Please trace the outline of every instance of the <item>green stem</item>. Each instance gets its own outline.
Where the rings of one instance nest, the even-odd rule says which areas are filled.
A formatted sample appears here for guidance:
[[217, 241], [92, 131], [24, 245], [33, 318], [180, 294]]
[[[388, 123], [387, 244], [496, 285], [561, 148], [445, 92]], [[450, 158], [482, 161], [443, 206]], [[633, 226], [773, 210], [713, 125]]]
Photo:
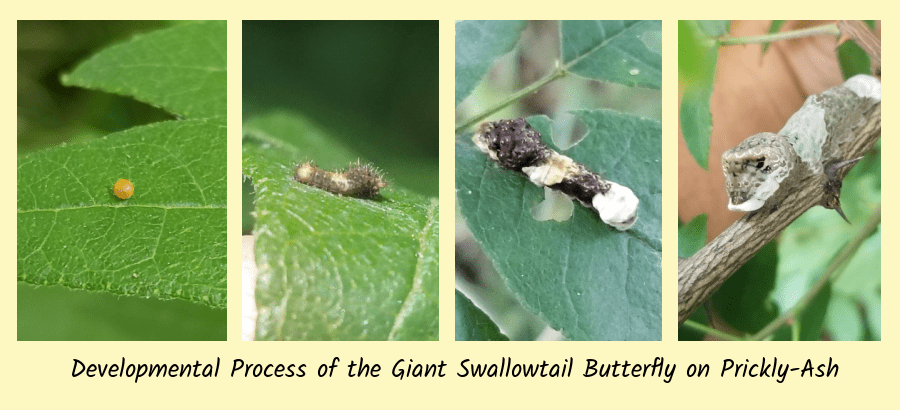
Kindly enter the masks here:
[[557, 79], [565, 76], [568, 72], [562, 67], [558, 67], [552, 71], [546, 76], [540, 79], [528, 86], [511, 95], [474, 117], [467, 120], [460, 126], [456, 128], [455, 133], [459, 134], [469, 128], [479, 123], [491, 115], [505, 108], [523, 97], [536, 91], [547, 84]]
[[687, 320], [682, 324], [687, 327], [719, 338], [728, 340], [733, 341], [740, 341], [744, 339], [721, 331], [696, 322], [689, 320]]
[[843, 268], [850, 260], [865, 240], [875, 232], [881, 221], [880, 210], [880, 204], [870, 216], [865, 225], [848, 244], [843, 247], [840, 252], [831, 262], [823, 274], [817, 281], [797, 303], [787, 312], [777, 319], [769, 323], [768, 325], [748, 339], [756, 341], [765, 339], [793, 318], [798, 318], [800, 314], [815, 297], [831, 280], [836, 279]]
[[841, 34], [835, 23], [826, 25], [791, 31], [768, 34], [762, 35], [732, 38], [723, 38], [719, 40], [720, 45], [750, 44], [757, 43], [768, 43], [776, 41], [800, 38], [827, 34], [837, 36]]

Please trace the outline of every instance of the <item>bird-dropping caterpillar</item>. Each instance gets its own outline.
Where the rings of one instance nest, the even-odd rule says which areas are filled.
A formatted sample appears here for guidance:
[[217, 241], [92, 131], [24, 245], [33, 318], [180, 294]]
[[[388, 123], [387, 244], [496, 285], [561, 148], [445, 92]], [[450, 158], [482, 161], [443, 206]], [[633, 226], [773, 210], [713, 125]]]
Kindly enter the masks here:
[[[849, 79], [843, 84], [807, 98], [803, 106], [792, 116], [778, 133], [765, 132], [749, 137], [737, 146], [725, 152], [722, 157], [723, 172], [725, 176], [730, 210], [749, 212], [765, 208], [773, 208], [792, 192], [796, 184], [804, 175], [824, 173], [832, 185], [839, 187], [839, 181], [833, 181], [836, 170], [854, 163], [859, 159], [842, 160], [832, 163], [824, 163], [830, 159], [838, 157], [840, 152], [839, 141], [844, 141], [862, 121], [864, 112], [881, 100], [881, 85], [879, 79], [866, 75], [858, 75]], [[835, 209], [846, 220], [836, 196], [832, 195], [832, 200], [822, 204], [831, 209]]]
[[522, 172], [537, 186], [550, 188], [577, 200], [586, 207], [593, 208], [598, 212], [602, 221], [621, 231], [629, 229], [636, 223], [639, 200], [629, 188], [605, 179], [600, 175], [591, 171], [581, 164], [547, 147], [541, 140], [541, 134], [533, 129], [524, 118], [483, 123], [474, 135], [472, 140], [479, 149], [504, 168]]

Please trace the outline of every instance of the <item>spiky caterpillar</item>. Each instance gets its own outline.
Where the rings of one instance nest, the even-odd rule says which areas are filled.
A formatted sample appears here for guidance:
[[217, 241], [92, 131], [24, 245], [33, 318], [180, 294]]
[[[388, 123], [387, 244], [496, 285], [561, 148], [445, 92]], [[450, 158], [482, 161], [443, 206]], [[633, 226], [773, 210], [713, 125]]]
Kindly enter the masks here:
[[339, 195], [361, 198], [369, 198], [378, 195], [380, 189], [387, 185], [379, 171], [370, 165], [352, 164], [344, 171], [326, 171], [319, 168], [312, 161], [299, 165], [295, 168], [294, 179], [298, 182]]
[[541, 140], [541, 136], [524, 118], [483, 123], [473, 137], [474, 144], [502, 167], [524, 173], [537, 186], [550, 188], [577, 200], [586, 207], [593, 208], [597, 211], [603, 221], [621, 231], [629, 229], [636, 223], [639, 200], [629, 188], [607, 180], [578, 162], [547, 147]]
[[880, 80], [867, 75], [858, 75], [849, 79], [843, 84], [807, 98], [803, 106], [794, 114], [777, 134], [761, 133], [750, 137], [734, 148], [725, 152], [722, 158], [723, 171], [726, 181], [726, 190], [729, 196], [729, 209], [748, 212], [776, 206], [790, 193], [794, 185], [803, 177], [811, 173], [825, 173], [831, 190], [838, 189], [837, 194], [827, 197], [824, 206], [836, 210], [843, 216], [838, 200], [840, 181], [834, 181], [837, 170], [858, 160], [824, 162], [837, 157], [840, 152], [839, 141], [844, 141], [863, 120], [865, 111], [881, 100]]

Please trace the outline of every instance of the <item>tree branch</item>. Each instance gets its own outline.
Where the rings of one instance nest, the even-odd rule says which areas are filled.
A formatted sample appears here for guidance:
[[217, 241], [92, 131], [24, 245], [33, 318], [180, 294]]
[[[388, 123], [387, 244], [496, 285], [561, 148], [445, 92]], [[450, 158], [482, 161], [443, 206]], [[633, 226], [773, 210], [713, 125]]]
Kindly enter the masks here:
[[[821, 203], [825, 195], [823, 187], [827, 178], [820, 173], [807, 175], [797, 183], [796, 193], [783, 200], [775, 210], [763, 210], [746, 214], [691, 257], [679, 261], [679, 323], [683, 323], [695, 309], [705, 301], [739, 268], [750, 259], [768, 242], [778, 236], [783, 229], [807, 210]], [[823, 163], [859, 157], [870, 150], [881, 134], [881, 104], [877, 103], [865, 113], [865, 124], [857, 129], [848, 141], [839, 141], [840, 158], [824, 158]], [[844, 169], [841, 176], [845, 175], [848, 169]]]
[[545, 76], [524, 88], [508, 96], [501, 101], [469, 119], [464, 121], [463, 124], [456, 128], [455, 133], [460, 134], [466, 130], [478, 124], [488, 117], [503, 109], [527, 95], [535, 92], [544, 86], [557, 79], [565, 76], [569, 72], [563, 67], [557, 67]]
[[836, 24], [841, 33], [840, 45], [846, 39], [854, 40], [867, 54], [870, 58], [871, 62], [872, 74], [879, 76], [881, 75], [881, 43], [879, 38], [875, 36], [867, 25], [860, 21], [839, 20]]

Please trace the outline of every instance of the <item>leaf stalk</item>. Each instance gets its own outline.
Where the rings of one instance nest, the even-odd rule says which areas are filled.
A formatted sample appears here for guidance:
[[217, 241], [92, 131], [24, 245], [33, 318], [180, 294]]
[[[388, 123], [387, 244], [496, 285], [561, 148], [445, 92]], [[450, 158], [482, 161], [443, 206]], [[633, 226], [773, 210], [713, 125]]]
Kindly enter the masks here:
[[754, 44], [759, 43], [763, 44], [777, 41], [809, 37], [819, 35], [831, 35], [838, 36], [841, 34], [835, 23], [826, 25], [784, 32], [760, 35], [731, 38], [721, 38], [719, 41], [720, 45]]

